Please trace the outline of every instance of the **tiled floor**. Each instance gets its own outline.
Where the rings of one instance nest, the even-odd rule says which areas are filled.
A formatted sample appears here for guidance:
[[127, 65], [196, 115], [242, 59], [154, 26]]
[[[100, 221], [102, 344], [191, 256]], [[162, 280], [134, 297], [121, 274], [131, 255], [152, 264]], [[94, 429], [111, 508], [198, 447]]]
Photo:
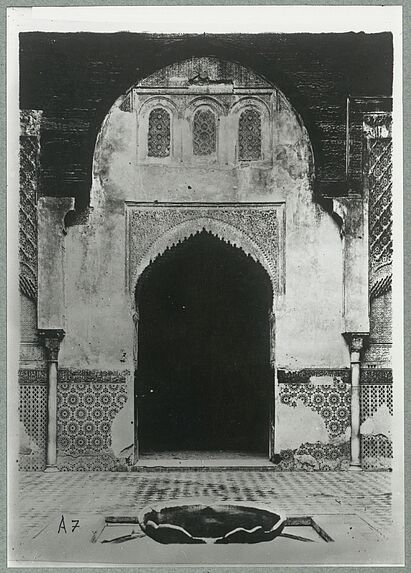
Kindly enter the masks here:
[[214, 500], [255, 501], [272, 505], [287, 515], [334, 514], [358, 514], [372, 526], [382, 532], [386, 531], [391, 521], [391, 474], [383, 472], [378, 473], [366, 472], [278, 472], [232, 469], [223, 471], [211, 468], [206, 471], [201, 469], [175, 470], [168, 468], [162, 471], [144, 470], [131, 473], [102, 472], [98, 473], [65, 472], [57, 473], [19, 472], [19, 493], [15, 512], [17, 516], [16, 529], [21, 537], [32, 538], [58, 512], [101, 513], [105, 515], [135, 513], [150, 502], [200, 496]]

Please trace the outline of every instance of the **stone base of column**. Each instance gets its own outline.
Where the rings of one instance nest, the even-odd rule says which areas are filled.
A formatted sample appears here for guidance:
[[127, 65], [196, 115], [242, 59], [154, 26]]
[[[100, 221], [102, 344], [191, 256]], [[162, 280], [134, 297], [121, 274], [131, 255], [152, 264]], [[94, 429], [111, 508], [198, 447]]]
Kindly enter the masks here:
[[48, 473], [59, 472], [59, 470], [56, 465], [51, 465], [46, 467], [44, 471], [44, 472]]
[[357, 464], [350, 464], [349, 468], [349, 471], [362, 471], [362, 469], [361, 465]]

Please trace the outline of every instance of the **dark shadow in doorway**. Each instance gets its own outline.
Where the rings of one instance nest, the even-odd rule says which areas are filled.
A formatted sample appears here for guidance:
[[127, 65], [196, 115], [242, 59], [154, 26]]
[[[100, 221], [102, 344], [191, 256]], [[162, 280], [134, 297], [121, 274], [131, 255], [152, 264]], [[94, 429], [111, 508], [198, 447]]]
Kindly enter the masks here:
[[241, 250], [203, 231], [169, 250], [150, 265], [142, 275], [137, 292], [137, 303], [140, 315], [139, 330], [139, 361], [135, 384], [138, 415], [139, 441], [141, 453], [183, 450], [264, 452], [268, 455], [268, 425], [271, 374], [269, 360], [269, 314], [272, 299], [271, 284], [264, 269]]

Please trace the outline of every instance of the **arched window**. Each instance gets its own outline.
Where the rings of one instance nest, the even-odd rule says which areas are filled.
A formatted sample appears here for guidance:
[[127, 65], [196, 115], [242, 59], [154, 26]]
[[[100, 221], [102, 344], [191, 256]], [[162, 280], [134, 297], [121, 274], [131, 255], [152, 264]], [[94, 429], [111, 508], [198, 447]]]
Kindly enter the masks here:
[[148, 156], [153, 157], [168, 157], [170, 154], [170, 114], [163, 108], [155, 108], [150, 112], [148, 130]]
[[212, 154], [216, 152], [216, 119], [214, 113], [208, 109], [200, 109], [194, 114], [193, 129], [193, 154], [199, 156], [204, 156]]
[[239, 121], [239, 159], [246, 161], [257, 160], [261, 158], [261, 115], [258, 110], [250, 108], [241, 113]]

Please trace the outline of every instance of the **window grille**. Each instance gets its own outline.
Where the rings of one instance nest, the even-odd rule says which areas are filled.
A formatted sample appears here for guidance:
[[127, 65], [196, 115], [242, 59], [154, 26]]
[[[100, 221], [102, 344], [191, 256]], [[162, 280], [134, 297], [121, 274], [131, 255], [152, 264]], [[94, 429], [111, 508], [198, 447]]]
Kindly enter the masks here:
[[247, 161], [253, 160], [257, 160], [261, 158], [261, 115], [256, 109], [248, 109], [241, 113], [239, 121], [239, 159]]
[[214, 113], [210, 110], [206, 109], [204, 110], [199, 110], [195, 113], [193, 125], [193, 155], [205, 156], [216, 152], [216, 121]]
[[162, 158], [170, 155], [170, 115], [164, 108], [156, 108], [149, 114], [148, 141], [148, 156]]

